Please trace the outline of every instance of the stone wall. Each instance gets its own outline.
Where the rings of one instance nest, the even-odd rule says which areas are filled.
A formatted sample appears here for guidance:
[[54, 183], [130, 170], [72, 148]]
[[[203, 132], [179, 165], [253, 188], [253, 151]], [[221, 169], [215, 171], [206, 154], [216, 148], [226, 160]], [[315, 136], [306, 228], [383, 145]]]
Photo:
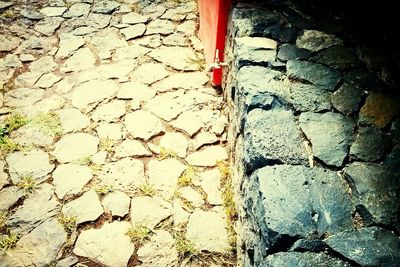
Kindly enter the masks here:
[[368, 63], [356, 41], [350, 42], [341, 38], [340, 33], [334, 35], [320, 29], [317, 24], [290, 5], [284, 5], [272, 1], [265, 6], [246, 4], [238, 4], [232, 11], [228, 36], [227, 58], [230, 63], [226, 70], [224, 91], [230, 110], [231, 125], [229, 135], [235, 170], [233, 175], [239, 214], [238, 229], [242, 229], [238, 239], [240, 262], [245, 266], [396, 266], [400, 264], [399, 184], [400, 170], [400, 137], [399, 98], [381, 75], [371, 72]]

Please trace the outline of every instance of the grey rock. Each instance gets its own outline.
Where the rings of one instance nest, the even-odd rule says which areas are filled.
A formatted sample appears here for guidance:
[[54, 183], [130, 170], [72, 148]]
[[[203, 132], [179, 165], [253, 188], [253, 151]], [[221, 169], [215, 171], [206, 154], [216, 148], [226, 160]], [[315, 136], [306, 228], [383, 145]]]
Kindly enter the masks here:
[[292, 104], [295, 109], [299, 111], [317, 111], [315, 112], [330, 110], [332, 106], [330, 99], [331, 99], [331, 93], [321, 89], [315, 86], [301, 83], [290, 83], [289, 92], [290, 90], [290, 95], [289, 100]]
[[14, 3], [10, 2], [0, 1], [0, 10], [2, 10], [14, 5]]
[[185, 47], [161, 47], [154, 50], [148, 54], [150, 57], [171, 67], [177, 70], [191, 71], [195, 71], [198, 67], [194, 64], [190, 62], [191, 59], [194, 60], [198, 57], [192, 49]]
[[159, 197], [139, 196], [141, 197], [136, 197], [132, 198], [131, 205], [131, 221], [133, 225], [142, 225], [152, 229], [163, 220], [171, 216], [172, 214], [172, 205]]
[[43, 151], [37, 150], [33, 150], [28, 152], [15, 152], [7, 155], [6, 159], [10, 176], [14, 184], [20, 182], [21, 177], [31, 176], [33, 178], [38, 182], [48, 179], [48, 174], [53, 171], [55, 165], [50, 164], [49, 155]]
[[54, 218], [43, 223], [29, 233], [21, 237], [21, 238], [17, 243], [15, 247], [7, 251], [8, 258], [4, 259], [0, 259], [6, 266], [31, 266], [44, 267], [55, 260], [64, 243], [67, 241], [67, 234], [61, 224]]
[[160, 17], [166, 11], [166, 7], [165, 7], [162, 5], [155, 3], [151, 3], [143, 8], [141, 11], [143, 14], [148, 15], [149, 15], [151, 19], [156, 19]]
[[91, 7], [91, 5], [84, 3], [76, 3], [70, 7], [63, 15], [64, 18], [70, 18], [83, 17], [87, 17], [90, 11]]
[[283, 61], [294, 60], [306, 60], [311, 56], [311, 52], [305, 49], [298, 48], [297, 46], [290, 44], [283, 44], [279, 49], [277, 56], [277, 58]]
[[154, 63], [146, 63], [141, 65], [133, 72], [131, 76], [130, 76], [133, 81], [146, 84], [152, 84], [163, 79], [169, 75], [169, 72], [164, 68], [166, 67], [162, 64]]
[[21, 88], [17, 88], [19, 89], [12, 90], [4, 94], [4, 104], [10, 107], [23, 107], [27, 106], [32, 105], [38, 102], [43, 98], [44, 98], [45, 90], [39, 89]]
[[396, 146], [391, 152], [390, 154], [386, 156], [384, 162], [383, 161], [384, 166], [385, 166], [390, 169], [392, 173], [395, 173], [400, 174], [400, 146]]
[[348, 83], [344, 83], [332, 96], [332, 103], [335, 108], [343, 114], [346, 115], [351, 115], [358, 111], [359, 110], [361, 101], [364, 94], [364, 91], [358, 87], [352, 85]]
[[1, 34], [0, 37], [0, 52], [8, 52], [16, 48], [20, 44], [21, 40], [20, 38], [11, 35], [7, 35]]
[[180, 33], [174, 33], [168, 36], [163, 38], [163, 44], [169, 46], [188, 46], [188, 42], [184, 35], [183, 35]]
[[187, 226], [187, 239], [193, 242], [194, 246], [201, 251], [205, 250], [212, 252], [223, 252], [230, 247], [229, 246], [227, 235], [226, 225], [223, 212], [213, 210], [209, 211], [204, 211], [196, 208], [195, 212], [190, 215], [189, 222]]
[[17, 187], [15, 186], [12, 186], [1, 189], [0, 190], [0, 211], [4, 211], [6, 212], [11, 208], [24, 196], [24, 192]]
[[306, 112], [308, 113], [302, 113], [299, 118], [300, 127], [307, 137], [311, 142], [314, 156], [315, 156], [327, 164], [340, 167], [348, 153], [350, 144], [352, 140], [353, 131], [355, 126], [354, 120], [337, 113], [328, 112], [323, 114], [312, 113]]
[[324, 250], [326, 247], [325, 243], [321, 240], [317, 239], [311, 240], [303, 239], [299, 239], [301, 240], [298, 240], [291, 246], [290, 251], [303, 252], [307, 251], [314, 252], [319, 252], [324, 251]]
[[79, 27], [73, 30], [71, 33], [76, 36], [83, 36], [88, 35], [97, 31], [97, 29], [93, 27], [83, 26], [84, 27]]
[[357, 137], [355, 141], [350, 148], [350, 155], [356, 159], [366, 161], [374, 161], [380, 159], [385, 153], [388, 147], [388, 138], [379, 128], [375, 127], [363, 127], [359, 129]]
[[184, 20], [186, 16], [186, 14], [182, 12], [178, 9], [167, 9], [165, 13], [161, 16], [161, 19], [169, 20], [170, 21], [174, 21], [178, 22]]
[[396, 119], [392, 124], [390, 132], [390, 135], [392, 139], [395, 144], [400, 145], [400, 119]]
[[120, 30], [123, 35], [124, 35], [126, 40], [129, 40], [142, 36], [146, 30], [146, 28], [145, 24], [136, 24], [134, 25]]
[[136, 43], [141, 45], [142, 46], [152, 48], [156, 48], [161, 46], [162, 44], [161, 40], [161, 36], [159, 34], [155, 34], [153, 35], [149, 35], [136, 40]]
[[336, 234], [326, 239], [325, 242], [334, 250], [347, 258], [352, 260], [363, 266], [397, 266], [400, 262], [400, 252], [399, 248], [400, 244], [400, 239], [388, 230], [376, 227], [371, 227], [369, 228], [365, 228], [358, 230], [351, 230]]
[[69, 256], [63, 259], [58, 261], [55, 267], [69, 267], [73, 266], [79, 262], [79, 259], [77, 257], [73, 256]]
[[134, 245], [126, 234], [128, 232], [130, 225], [128, 222], [120, 222], [116, 221], [111, 223], [105, 223], [100, 229], [91, 229], [82, 231], [76, 243], [73, 251], [76, 255], [89, 258], [110, 267], [126, 266], [135, 249]]
[[148, 24], [147, 27], [146, 35], [156, 34], [167, 35], [173, 33], [175, 26], [171, 21], [167, 20], [156, 19]]
[[323, 64], [324, 64], [334, 69], [343, 70], [359, 66], [361, 62], [355, 54], [350, 50], [346, 48], [340, 47], [331, 47], [321, 52], [310, 60]]
[[111, 186], [115, 189], [122, 190], [132, 190], [136, 188], [145, 183], [144, 170], [144, 165], [142, 161], [136, 159], [128, 158], [124, 158], [115, 162], [106, 163], [102, 168], [102, 170], [99, 176], [99, 181], [100, 179], [102, 185], [106, 185]]
[[120, 5], [118, 2], [114, 1], [96, 1], [93, 6], [92, 8], [92, 12], [97, 13], [106, 14], [110, 14], [114, 12]]
[[234, 43], [235, 41], [235, 49], [234, 53], [235, 55], [235, 59], [238, 63], [238, 66], [242, 66], [246, 64], [255, 63], [267, 63], [275, 60], [277, 44], [277, 42], [271, 39], [260, 37], [241, 37], [239, 38], [235, 38]]
[[125, 125], [129, 133], [135, 138], [139, 138], [147, 141], [152, 138], [152, 137], [161, 133], [165, 130], [160, 119], [146, 111], [140, 110], [127, 114], [125, 117]]
[[57, 51], [56, 58], [65, 58], [69, 56], [74, 52], [85, 44], [85, 41], [83, 37], [76, 36], [64, 34], [62, 34], [61, 36], [60, 34], [59, 50]]
[[73, 195], [79, 193], [82, 189], [92, 178], [92, 173], [91, 169], [87, 166], [83, 166], [75, 164], [62, 164], [58, 165], [52, 175], [53, 179], [53, 183], [55, 187], [55, 192], [61, 200], [64, 196]]
[[124, 193], [120, 191], [116, 191], [109, 194], [103, 199], [102, 203], [105, 210], [111, 212], [111, 216], [116, 216], [123, 217], [129, 213], [130, 199], [130, 197]]
[[149, 17], [147, 16], [140, 15], [140, 14], [135, 12], [131, 12], [131, 13], [126, 14], [122, 16], [122, 23], [127, 24], [131, 24], [146, 23], [149, 19]]
[[254, 170], [261, 167], [278, 162], [293, 164], [307, 164], [308, 158], [299, 133], [296, 127], [293, 114], [289, 111], [281, 109], [266, 110], [254, 109], [248, 114], [244, 129], [245, 144], [244, 145], [244, 157], [249, 169]]
[[76, 161], [92, 155], [96, 153], [99, 142], [98, 138], [86, 133], [75, 133], [63, 136], [55, 145], [54, 149], [53, 154], [57, 159], [60, 163], [66, 163]]
[[13, 215], [7, 220], [7, 225], [13, 229], [13, 231], [17, 232], [23, 235], [28, 233], [52, 217], [58, 214], [59, 210], [59, 203], [54, 195], [54, 191], [51, 185], [47, 184], [43, 184], [34, 192], [32, 196], [28, 197], [24, 202], [23, 206], [19, 207]]
[[341, 73], [337, 71], [323, 65], [309, 62], [308, 61], [290, 60], [287, 63], [287, 73], [290, 77], [298, 79], [302, 79], [307, 81], [313, 84], [322, 89], [326, 90], [333, 91], [338, 83], [341, 79]]
[[90, 120], [88, 116], [82, 114], [78, 109], [74, 108], [69, 108], [65, 109], [62, 109], [57, 111], [58, 116], [59, 116], [62, 128], [64, 133], [78, 131], [85, 128], [89, 126], [90, 122]]
[[90, 190], [78, 198], [65, 204], [62, 209], [62, 212], [65, 217], [76, 217], [76, 223], [79, 224], [86, 222], [94, 221], [98, 219], [102, 215], [104, 211], [97, 194], [94, 190]]
[[48, 17], [53, 17], [62, 16], [62, 15], [67, 9], [66, 7], [58, 6], [49, 6], [44, 8], [43, 8], [39, 11], [43, 14]]
[[103, 29], [107, 27], [110, 23], [111, 19], [111, 16], [102, 14], [90, 13], [86, 20], [87, 20], [87, 26], [97, 29]]
[[183, 22], [176, 27], [177, 32], [183, 33], [187, 37], [195, 35], [197, 24], [195, 21], [191, 20], [187, 20]]
[[40, 125], [31, 124], [27, 124], [16, 130], [11, 133], [10, 137], [17, 143], [24, 146], [28, 146], [45, 147], [50, 145], [54, 143], [55, 136], [52, 132]]
[[345, 175], [353, 189], [353, 197], [356, 204], [363, 205], [368, 211], [376, 223], [390, 225], [400, 228], [397, 216], [397, 211], [399, 199], [399, 184], [397, 175], [389, 168], [377, 164], [369, 163], [353, 162], [350, 166], [345, 168]]
[[150, 240], [137, 250], [138, 257], [143, 267], [160, 266], [178, 266], [178, 253], [175, 246], [175, 242], [176, 242], [170, 233], [164, 230], [157, 230], [150, 238]]
[[96, 60], [95, 56], [91, 51], [89, 48], [85, 47], [86, 48], [82, 48], [77, 51], [70, 57], [66, 60], [62, 68], [61, 67], [61, 72], [78, 72], [94, 67], [95, 62]]
[[339, 39], [333, 35], [327, 34], [319, 31], [313, 30], [305, 30], [297, 39], [296, 41], [296, 45], [301, 48], [303, 48], [314, 52], [319, 51], [326, 48], [337, 45], [343, 45], [343, 42]]
[[321, 253], [312, 253], [308, 252], [304, 253], [296, 252], [281, 252], [268, 256], [265, 261], [263, 261], [262, 266], [268, 267], [283, 266], [302, 266], [306, 267], [317, 266], [321, 266], [344, 267], [349, 267], [349, 264], [340, 260]]
[[400, 110], [400, 106], [398, 104], [398, 98], [393, 96], [380, 93], [371, 93], [367, 98], [359, 113], [359, 122], [362, 124], [372, 124], [382, 128], [389, 124], [392, 119], [397, 115]]

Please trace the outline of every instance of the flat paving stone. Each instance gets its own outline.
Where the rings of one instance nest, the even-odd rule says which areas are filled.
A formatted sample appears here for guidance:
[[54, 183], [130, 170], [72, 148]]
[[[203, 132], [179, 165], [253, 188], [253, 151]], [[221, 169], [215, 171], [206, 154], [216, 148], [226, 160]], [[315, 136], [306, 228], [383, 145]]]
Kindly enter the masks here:
[[147, 101], [154, 97], [156, 95], [156, 91], [150, 87], [142, 83], [136, 82], [128, 82], [122, 84], [119, 91], [118, 90], [117, 98], [122, 99], [131, 99], [139, 101]]
[[120, 100], [116, 100], [100, 106], [95, 109], [91, 117], [93, 121], [112, 121], [117, 120], [121, 117], [126, 114], [125, 102]]
[[64, 136], [61, 140], [56, 143], [54, 149], [53, 154], [59, 162], [66, 163], [81, 160], [86, 157], [90, 156], [96, 153], [99, 143], [99, 139], [89, 134], [83, 133], [75, 133]]
[[209, 77], [205, 73], [201, 72], [194, 72], [190, 73], [177, 73], [173, 74], [159, 82], [154, 85], [157, 91], [163, 92], [181, 88], [186, 90], [193, 89], [197, 89], [201, 88], [209, 81]]
[[144, 170], [144, 165], [142, 161], [136, 159], [128, 158], [124, 158], [114, 162], [106, 163], [102, 168], [99, 178], [101, 185], [111, 186], [115, 189], [124, 190], [132, 190], [136, 188], [145, 183]]
[[132, 198], [131, 205], [131, 212], [130, 210], [131, 217], [131, 221], [133, 225], [140, 225], [148, 227], [152, 229], [159, 223], [163, 220], [171, 216], [172, 214], [172, 208], [171, 204], [164, 200], [158, 197], [141, 196]]
[[189, 60], [196, 60], [198, 57], [192, 49], [185, 47], [167, 47], [163, 46], [165, 47], [160, 47], [150, 52], [148, 55], [152, 58], [173, 68], [177, 70], [191, 71], [195, 71], [198, 67]]
[[135, 24], [135, 25], [124, 28], [120, 30], [121, 32], [124, 36], [127, 41], [141, 36], [145, 33], [146, 29], [146, 25], [144, 24]]
[[175, 26], [172, 21], [158, 19], [149, 23], [147, 27], [146, 34], [147, 35], [158, 34], [167, 35], [173, 33]]
[[146, 63], [141, 65], [132, 73], [130, 77], [132, 81], [146, 84], [153, 84], [153, 83], [161, 80], [168, 76], [169, 76], [170, 73], [166, 70], [164, 65], [163, 64], [155, 63]]
[[177, 119], [171, 122], [171, 126], [176, 129], [180, 130], [187, 134], [190, 138], [191, 137], [201, 130], [200, 129], [204, 126], [204, 124], [201, 120], [195, 113], [191, 112], [186, 112], [182, 114], [177, 118]]
[[329, 47], [337, 45], [343, 45], [343, 42], [339, 39], [333, 35], [327, 34], [326, 33], [314, 30], [306, 30], [297, 38], [296, 43], [296, 45], [301, 48], [316, 52]]
[[81, 113], [78, 109], [74, 108], [67, 108], [65, 109], [61, 109], [56, 112], [60, 119], [62, 129], [63, 127], [63, 132], [66, 133], [78, 131], [83, 129], [89, 126], [90, 122], [90, 118], [87, 116]]
[[20, 38], [11, 35], [7, 35], [1, 34], [0, 37], [0, 52], [7, 52], [12, 50], [16, 48], [20, 44], [21, 40]]
[[76, 217], [76, 223], [79, 224], [86, 222], [94, 221], [102, 215], [104, 211], [97, 194], [94, 190], [90, 190], [85, 193], [80, 197], [72, 201], [65, 204], [62, 209], [62, 212], [65, 217]]
[[174, 132], [168, 132], [160, 138], [159, 146], [168, 150], [171, 151], [175, 152], [179, 157], [184, 158], [186, 157], [188, 146], [188, 141], [186, 137], [183, 134]]
[[194, 166], [211, 167], [216, 165], [218, 161], [223, 161], [228, 159], [228, 155], [225, 148], [220, 146], [209, 146], [200, 151], [198, 151], [188, 155], [186, 159], [188, 163]]
[[112, 216], [114, 216], [123, 217], [129, 213], [130, 199], [130, 197], [124, 193], [120, 191], [115, 191], [108, 194], [106, 195], [102, 202], [102, 204], [105, 210], [110, 212]]
[[15, 205], [18, 201], [24, 197], [24, 192], [17, 187], [15, 186], [10, 186], [0, 190], [0, 211], [5, 212], [6, 212]]
[[152, 138], [152, 137], [161, 133], [165, 130], [160, 119], [146, 111], [139, 110], [131, 113], [128, 113], [125, 117], [125, 126], [129, 133], [135, 138], [139, 138], [147, 141]]
[[60, 36], [59, 48], [56, 54], [56, 58], [66, 58], [70, 56], [70, 55], [81, 47], [85, 44], [85, 42], [84, 37], [71, 35], [64, 34]]
[[116, 221], [111, 223], [105, 223], [100, 229], [90, 229], [82, 231], [78, 238], [74, 248], [73, 253], [82, 257], [86, 257], [99, 262], [107, 266], [117, 267], [118, 266], [127, 266], [129, 260], [135, 249], [134, 245], [126, 234], [128, 232], [130, 225], [128, 222], [120, 222]]
[[132, 24], [145, 23], [149, 20], [149, 16], [145, 16], [135, 12], [131, 12], [131, 13], [126, 14], [122, 16], [121, 21], [122, 23], [127, 24]]
[[122, 138], [122, 135], [121, 124], [117, 123], [101, 123], [96, 129], [98, 136], [101, 139], [118, 140]]
[[88, 16], [89, 13], [91, 8], [91, 5], [86, 3], [76, 3], [69, 7], [68, 9], [62, 16], [65, 18], [69, 18], [84, 17]]
[[118, 158], [129, 157], [137, 157], [152, 156], [152, 154], [143, 144], [136, 140], [132, 140], [126, 139], [128, 140], [125, 140], [115, 148], [115, 152], [114, 156]]
[[68, 9], [65, 7], [55, 7], [50, 6], [43, 8], [39, 11], [43, 14], [48, 17], [55, 17], [60, 16]]
[[50, 17], [43, 20], [42, 20], [35, 24], [34, 29], [38, 32], [43, 34], [47, 36], [51, 36], [60, 26], [64, 19], [57, 17]]
[[61, 71], [66, 73], [69, 72], [77, 72], [92, 68], [93, 67], [96, 60], [95, 56], [94, 55], [89, 48], [82, 48], [77, 51], [69, 58], [66, 60], [62, 68], [61, 67]]
[[65, 196], [78, 194], [82, 189], [92, 178], [92, 172], [89, 167], [76, 164], [63, 164], [58, 166], [55, 170], [52, 175], [53, 179], [53, 184], [55, 187], [55, 192], [57, 196], [61, 199]]

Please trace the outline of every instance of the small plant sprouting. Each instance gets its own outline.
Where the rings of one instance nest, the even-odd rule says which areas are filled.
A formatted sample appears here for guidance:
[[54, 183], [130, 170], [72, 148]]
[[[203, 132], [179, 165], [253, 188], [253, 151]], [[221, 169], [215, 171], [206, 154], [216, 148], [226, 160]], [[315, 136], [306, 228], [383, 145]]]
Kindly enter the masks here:
[[6, 117], [3, 123], [7, 132], [8, 133], [9, 133], [27, 124], [29, 121], [26, 116], [23, 115], [17, 112], [16, 112]]
[[28, 175], [20, 178], [20, 182], [18, 182], [16, 186], [20, 189], [23, 190], [24, 194], [27, 194], [25, 195], [32, 193], [37, 187], [36, 181], [35, 180], [32, 176]]
[[100, 140], [100, 144], [99, 146], [100, 150], [103, 150], [109, 153], [113, 152], [113, 148], [116, 143], [116, 141], [115, 140], [107, 139], [102, 139]]
[[153, 197], [156, 193], [156, 191], [153, 185], [148, 183], [144, 183], [142, 184], [137, 188], [139, 189], [141, 194], [145, 196]]
[[197, 172], [196, 168], [192, 166], [188, 166], [188, 167], [182, 174], [178, 179], [178, 184], [180, 187], [189, 186], [193, 184], [193, 182], [198, 175]]
[[217, 167], [219, 171], [221, 174], [223, 180], [224, 180], [230, 177], [230, 168], [228, 163], [224, 161], [218, 161], [217, 163]]
[[12, 233], [11, 231], [11, 233], [4, 235], [0, 235], [0, 251], [6, 251], [10, 249], [11, 248], [15, 247], [16, 244], [20, 238], [20, 235], [16, 233]]
[[188, 63], [195, 66], [198, 69], [196, 70], [203, 71], [206, 67], [206, 62], [205, 58], [200, 56], [196, 54], [196, 57], [194, 58], [190, 57], [186, 60], [187, 62]]
[[97, 187], [95, 187], [95, 191], [99, 194], [102, 195], [106, 195], [110, 193], [114, 192], [114, 188], [113, 185], [107, 184], [103, 184], [105, 185], [97, 185]]
[[67, 233], [71, 233], [76, 229], [77, 223], [77, 218], [75, 217], [67, 217], [63, 215], [58, 219], [61, 224], [62, 224], [64, 228]]
[[0, 141], [0, 158], [2, 158], [7, 154], [17, 150], [21, 150], [21, 146], [7, 136], [4, 136]]
[[9, 214], [9, 213], [4, 211], [0, 211], [0, 233], [2, 232], [6, 225], [6, 222], [8, 218]]
[[136, 243], [139, 242], [139, 243], [144, 241], [144, 240], [150, 236], [151, 232], [152, 231], [148, 228], [142, 225], [137, 225], [139, 226], [134, 226], [130, 228], [126, 234], [127, 235], [131, 238], [132, 242]]
[[6, 18], [13, 18], [15, 16], [15, 12], [12, 10], [7, 10], [3, 12], [0, 14], [1, 17]]
[[199, 254], [199, 252], [195, 245], [182, 234], [178, 233], [176, 233], [175, 236], [175, 246], [177, 250], [180, 255], [186, 258], [191, 258]]
[[91, 163], [91, 159], [90, 156], [87, 156], [83, 157], [79, 159], [74, 161], [73, 163], [80, 165], [89, 165]]
[[160, 152], [158, 156], [158, 160], [163, 160], [171, 158], [176, 158], [178, 157], [176, 152], [173, 151], [169, 149], [162, 147], [160, 147]]
[[51, 133], [57, 136], [59, 136], [63, 133], [63, 129], [62, 127], [60, 118], [58, 114], [54, 112], [50, 112], [48, 113], [40, 114], [33, 119], [33, 123], [37, 124], [43, 131], [47, 133]]

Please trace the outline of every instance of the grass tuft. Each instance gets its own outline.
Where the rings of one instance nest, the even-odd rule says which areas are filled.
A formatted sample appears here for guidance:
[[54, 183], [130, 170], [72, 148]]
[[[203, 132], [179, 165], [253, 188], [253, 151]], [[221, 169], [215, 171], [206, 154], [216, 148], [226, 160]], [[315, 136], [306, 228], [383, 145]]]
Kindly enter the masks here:
[[4, 136], [0, 141], [0, 158], [4, 158], [7, 154], [21, 149], [21, 146], [7, 136]]
[[206, 62], [205, 58], [200, 56], [196, 54], [195, 58], [189, 57], [188, 57], [186, 61], [190, 64], [196, 66], [196, 69], [200, 71], [201, 71], [205, 70], [206, 66]]
[[20, 238], [20, 235], [16, 233], [11, 233], [4, 235], [0, 235], [0, 251], [6, 251], [10, 249], [11, 248], [15, 247], [16, 244]]
[[15, 112], [10, 115], [6, 117], [3, 123], [4, 124], [3, 128], [5, 128], [7, 132], [8, 133], [9, 133], [27, 124], [29, 121], [26, 116], [21, 114], [17, 112]]
[[137, 243], [143, 242], [144, 240], [150, 236], [151, 232], [151, 230], [146, 227], [142, 225], [137, 225], [139, 226], [134, 226], [129, 229], [126, 234], [128, 236], [131, 238], [132, 242]]
[[192, 166], [188, 166], [188, 167], [182, 174], [178, 179], [178, 184], [180, 187], [189, 186], [193, 184], [193, 180], [195, 180], [198, 176], [198, 172], [196, 168]]
[[0, 211], [0, 233], [4, 230], [6, 226], [6, 222], [8, 218], [9, 214], [8, 212], [4, 211]]
[[60, 118], [58, 114], [54, 112], [48, 112], [50, 113], [40, 114], [33, 119], [33, 123], [37, 124], [44, 132], [53, 134], [57, 136], [58, 136], [62, 135], [63, 131]]
[[99, 194], [102, 195], [106, 195], [115, 191], [114, 187], [112, 186], [114, 185], [106, 184], [104, 185], [98, 185], [95, 187], [95, 191]]
[[102, 150], [103, 150], [109, 153], [113, 152], [115, 150], [113, 149], [114, 145], [118, 142], [117, 141], [109, 139], [101, 139], [100, 142], [99, 149]]
[[14, 18], [16, 14], [15, 13], [13, 10], [7, 10], [5, 11], [1, 13], [0, 12], [0, 17], [7, 18]]
[[158, 160], [163, 160], [171, 158], [176, 158], [178, 157], [177, 153], [169, 149], [162, 147], [160, 147], [160, 152], [158, 156]]
[[191, 241], [186, 238], [183, 234], [177, 233], [176, 232], [175, 239], [175, 246], [179, 254], [185, 258], [191, 258], [198, 255], [199, 253], [199, 251]]
[[67, 217], [63, 215], [62, 216], [58, 218], [59, 222], [63, 225], [64, 228], [67, 233], [71, 233], [76, 229], [77, 223], [77, 218], [75, 217]]
[[226, 161], [218, 161], [217, 163], [217, 167], [219, 171], [221, 174], [223, 180], [225, 180], [229, 178], [231, 173], [229, 165]]
[[139, 189], [141, 194], [145, 196], [154, 197], [152, 196], [156, 195], [156, 191], [153, 185], [148, 183], [143, 183], [137, 188]]
[[25, 195], [32, 193], [36, 188], [37, 190], [37, 184], [35, 179], [31, 176], [23, 176], [25, 177], [21, 177], [20, 182], [17, 183], [16, 186], [23, 191]]

